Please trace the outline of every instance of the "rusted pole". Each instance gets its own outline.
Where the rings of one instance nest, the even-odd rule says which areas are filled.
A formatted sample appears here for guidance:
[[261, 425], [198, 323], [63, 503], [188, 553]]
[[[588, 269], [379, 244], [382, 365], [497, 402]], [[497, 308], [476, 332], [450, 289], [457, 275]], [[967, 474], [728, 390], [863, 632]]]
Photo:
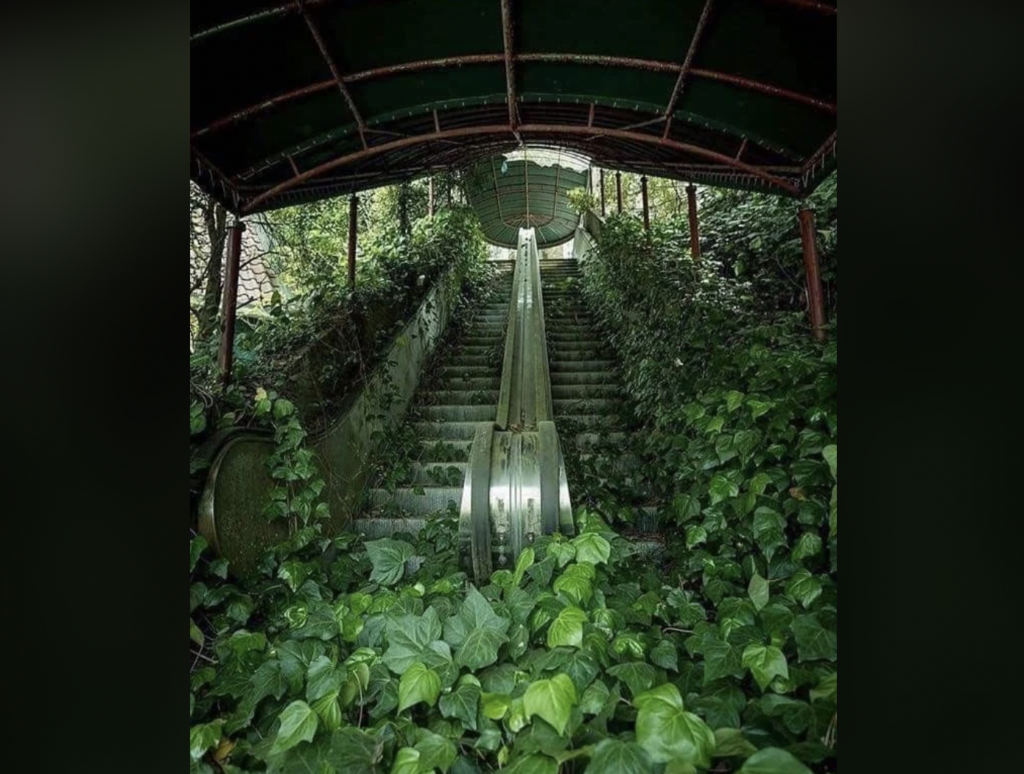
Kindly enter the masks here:
[[810, 317], [815, 340], [822, 341], [826, 339], [824, 297], [821, 279], [819, 256], [816, 243], [817, 233], [815, 212], [809, 206], [803, 205], [799, 211], [799, 215], [806, 273], [809, 309]]
[[348, 252], [348, 268], [349, 286], [353, 291], [356, 287], [356, 256], [358, 232], [358, 206], [359, 198], [353, 195], [350, 200]]
[[226, 386], [230, 383], [233, 370], [234, 345], [236, 326], [242, 235], [245, 229], [245, 223], [237, 221], [229, 227], [228, 240], [228, 249], [223, 296], [222, 319], [222, 337], [219, 360], [222, 382]]
[[601, 214], [603, 218], [607, 216], [607, 200], [605, 180], [605, 171], [602, 169], [600, 173], [601, 197]]
[[649, 201], [648, 178], [644, 175], [641, 179], [643, 210], [644, 224], [645, 230], [650, 231], [650, 216]]
[[694, 185], [690, 184], [687, 188], [691, 242], [691, 251], [694, 262], [699, 262], [701, 257], [698, 209], [696, 193], [696, 189]]
[[429, 189], [428, 212], [430, 218], [433, 218], [435, 214], [435, 188], [433, 175], [429, 179]]
[[623, 193], [621, 172], [616, 172], [617, 200], [618, 210], [618, 214], [622, 214], [624, 209], [623, 204]]

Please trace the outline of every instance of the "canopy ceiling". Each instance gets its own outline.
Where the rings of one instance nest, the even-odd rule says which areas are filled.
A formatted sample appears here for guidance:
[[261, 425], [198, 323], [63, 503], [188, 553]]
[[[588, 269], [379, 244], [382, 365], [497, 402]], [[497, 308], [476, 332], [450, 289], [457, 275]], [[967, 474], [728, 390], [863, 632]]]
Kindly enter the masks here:
[[580, 217], [570, 206], [567, 193], [574, 188], [586, 188], [588, 183], [588, 160], [561, 152], [528, 149], [523, 153], [488, 158], [469, 169], [466, 178], [466, 190], [471, 205], [479, 217], [486, 239], [491, 243], [512, 248], [517, 247], [520, 228], [535, 228], [538, 248], [545, 249], [563, 244], [574, 236]]
[[814, 188], [837, 164], [837, 0], [290, 0], [191, 0], [190, 177], [237, 213], [254, 212], [345, 194], [475, 162], [529, 144], [569, 149], [591, 158], [599, 166], [718, 185], [802, 196]]

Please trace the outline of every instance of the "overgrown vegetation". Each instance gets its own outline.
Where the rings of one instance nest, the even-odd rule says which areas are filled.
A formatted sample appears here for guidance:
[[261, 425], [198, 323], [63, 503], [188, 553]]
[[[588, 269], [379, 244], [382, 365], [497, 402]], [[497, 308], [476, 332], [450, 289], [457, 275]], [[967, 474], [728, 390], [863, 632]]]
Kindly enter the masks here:
[[[514, 571], [500, 571], [479, 589], [459, 570], [456, 519], [441, 513], [420, 535], [363, 543], [354, 534], [330, 539], [318, 532], [318, 476], [303, 469], [301, 428], [292, 403], [266, 390], [254, 406], [286, 443], [276, 470], [283, 506], [274, 516], [291, 520], [293, 537], [265, 560], [261, 579], [245, 586], [230, 581], [227, 564], [209, 554], [201, 538], [190, 541], [190, 763], [192, 774], [407, 774], [506, 774], [807, 774], [837, 769], [837, 407], [837, 323], [824, 346], [811, 342], [799, 295], [785, 296], [787, 274], [801, 281], [799, 253], [791, 254], [793, 210], [760, 196], [724, 194], [705, 207], [706, 256], [699, 266], [688, 257], [688, 237], [679, 223], [663, 222], [648, 236], [634, 218], [610, 219], [600, 249], [586, 267], [583, 291], [610, 333], [637, 416], [646, 428], [635, 451], [662, 515], [662, 529], [679, 536], [657, 566], [615, 532], [635, 517], [614, 497], [580, 513], [578, 538], [543, 538], [522, 556]], [[821, 213], [825, 265], [836, 284], [835, 216]], [[205, 415], [192, 405], [192, 435], [204, 433]]]

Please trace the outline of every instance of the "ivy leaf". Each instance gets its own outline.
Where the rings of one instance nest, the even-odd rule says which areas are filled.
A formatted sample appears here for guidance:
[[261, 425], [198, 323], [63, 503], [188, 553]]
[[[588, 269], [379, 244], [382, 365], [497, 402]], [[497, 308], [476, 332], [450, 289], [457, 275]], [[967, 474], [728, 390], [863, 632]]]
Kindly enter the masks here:
[[446, 774], [454, 764], [458, 756], [457, 748], [452, 741], [425, 729], [420, 729], [417, 733], [418, 741], [415, 748], [420, 754], [420, 772], [429, 772], [433, 770], [439, 770], [442, 774]]
[[334, 733], [340, 729], [343, 721], [342, 712], [339, 701], [339, 691], [335, 690], [323, 696], [312, 704], [313, 709], [319, 719], [321, 725], [327, 732]]
[[313, 740], [319, 725], [318, 717], [312, 708], [303, 701], [295, 701], [280, 714], [280, 727], [270, 752], [272, 756], [281, 754], [295, 747], [302, 742], [309, 742]]
[[200, 558], [202, 554], [208, 546], [206, 539], [201, 536], [199, 536], [190, 541], [190, 573], [194, 572]]
[[200, 647], [203, 647], [205, 640], [205, 636], [196, 624], [194, 620], [190, 619], [190, 640]]
[[710, 768], [712, 755], [715, 749], [716, 741], [714, 733], [699, 717], [686, 711], [679, 691], [674, 685], [668, 684], [637, 697], [634, 703], [639, 709], [636, 726], [637, 742], [645, 748], [656, 763], [667, 763], [673, 761], [701, 768]]
[[583, 643], [583, 632], [584, 626], [588, 621], [586, 613], [577, 607], [568, 607], [559, 614], [558, 618], [550, 625], [547, 641], [549, 648], [566, 647], [581, 648]]
[[533, 548], [526, 548], [520, 555], [517, 561], [513, 580], [512, 587], [517, 589], [521, 584], [527, 572], [535, 563], [535, 552]]
[[605, 683], [601, 681], [597, 681], [592, 684], [584, 693], [580, 703], [581, 710], [584, 714], [593, 715], [599, 715], [603, 710], [610, 696], [610, 691]]
[[673, 510], [679, 523], [684, 523], [699, 516], [702, 512], [702, 508], [700, 499], [689, 494], [683, 494], [675, 497], [673, 501]]
[[603, 537], [595, 533], [585, 533], [573, 540], [572, 544], [576, 550], [576, 561], [585, 562], [595, 565], [608, 563], [611, 555], [611, 544]]
[[695, 526], [688, 529], [686, 535], [686, 540], [687, 548], [691, 550], [696, 547], [707, 542], [708, 536], [707, 529], [702, 526]]
[[628, 686], [634, 696], [650, 689], [657, 677], [657, 673], [654, 667], [642, 662], [634, 662], [617, 666], [608, 670], [608, 674], [620, 680]]
[[313, 703], [329, 693], [339, 691], [342, 685], [347, 678], [347, 672], [343, 669], [339, 670], [327, 656], [321, 656], [310, 665], [307, 675], [307, 701]]
[[837, 633], [828, 631], [824, 628], [816, 616], [812, 615], [804, 615], [796, 618], [791, 627], [798, 646], [800, 662], [820, 660], [825, 660], [835, 662], [837, 658]]
[[590, 764], [585, 774], [653, 774], [653, 763], [650, 756], [644, 748], [636, 744], [623, 742], [613, 739], [606, 739], [596, 747]]
[[190, 729], [190, 757], [193, 764], [200, 761], [208, 751], [219, 745], [222, 735], [223, 721], [217, 721], [210, 724], [198, 725]]
[[776, 748], [770, 748], [761, 751], [749, 758], [738, 774], [812, 774], [811, 770], [804, 765], [790, 753]]
[[481, 698], [481, 710], [488, 719], [495, 721], [502, 721], [510, 709], [512, 701], [510, 696], [506, 694], [500, 694], [482, 693]]
[[799, 561], [816, 556], [821, 553], [823, 546], [823, 542], [820, 536], [815, 533], [808, 532], [803, 535], [792, 553], [792, 560]]
[[411, 666], [402, 677], [399, 686], [399, 713], [420, 703], [424, 703], [430, 706], [436, 705], [441, 691], [441, 680], [437, 673], [418, 663]]
[[793, 734], [804, 734], [815, 720], [815, 712], [811, 705], [804, 702], [773, 694], [769, 694], [762, 699], [761, 704], [762, 712], [769, 717], [774, 718], [781, 717], [786, 728]]
[[[335, 733], [331, 740], [329, 762], [337, 772], [348, 774], [380, 774], [379, 764], [383, 761], [384, 742], [373, 736], [358, 729], [350, 727]], [[321, 769], [310, 766], [306, 771], [319, 773]]]
[[838, 479], [838, 447], [833, 445], [834, 446], [827, 446], [823, 451], [823, 455], [830, 467], [833, 478]]
[[593, 568], [588, 565], [573, 565], [561, 577], [556, 580], [553, 588], [556, 593], [563, 594], [570, 600], [578, 605], [585, 605], [593, 598], [593, 574], [584, 570], [589, 567], [591, 572]]
[[482, 669], [497, 662], [500, 648], [508, 641], [507, 634], [512, 621], [497, 615], [489, 601], [472, 585], [458, 616], [450, 618], [445, 622], [444, 630], [445, 638], [450, 644], [457, 647], [456, 664], [475, 670]]
[[391, 770], [391, 774], [419, 774], [421, 754], [418, 750], [411, 748], [402, 748], [397, 754], [393, 766]]
[[733, 413], [741, 407], [745, 399], [745, 395], [737, 391], [733, 390], [726, 394], [726, 403], [729, 413]]
[[447, 643], [439, 642], [442, 636], [442, 626], [436, 610], [432, 606], [421, 616], [409, 615], [388, 619], [387, 624], [388, 650], [384, 653], [383, 661], [391, 671], [400, 676], [416, 662], [425, 661], [431, 668], [442, 668], [445, 660], [450, 662], [451, 658]]
[[528, 688], [524, 697], [524, 705], [527, 721], [538, 715], [553, 727], [560, 735], [564, 735], [570, 720], [572, 710], [578, 703], [576, 689], [570, 677], [564, 674], [560, 674], [549, 680], [537, 681]]
[[781, 650], [775, 646], [751, 645], [745, 650], [742, 661], [743, 666], [750, 669], [762, 691], [766, 689], [778, 677], [789, 679], [788, 663], [785, 656]]
[[708, 637], [704, 645], [705, 667], [705, 684], [728, 677], [742, 678], [744, 674], [744, 669], [741, 662], [741, 654], [727, 642], [721, 640], [716, 637]]
[[738, 729], [719, 729], [715, 731], [716, 747], [715, 758], [728, 758], [739, 757], [746, 758], [756, 753], [758, 749], [745, 738], [742, 731]]
[[462, 722], [465, 729], [476, 732], [478, 728], [477, 719], [482, 691], [479, 686], [471, 684], [462, 684], [454, 692], [440, 698], [439, 707], [443, 718], [454, 718]]
[[385, 586], [395, 585], [404, 576], [406, 564], [412, 557], [414, 553], [413, 546], [405, 542], [391, 539], [383, 539], [365, 544], [373, 569], [370, 580]]
[[799, 570], [794, 576], [787, 588], [787, 595], [799, 603], [806, 609], [822, 595], [822, 583], [806, 570]]
[[823, 679], [818, 688], [811, 690], [810, 694], [811, 702], [816, 703], [820, 701], [833, 701], [837, 703], [837, 672]]
[[739, 492], [739, 487], [724, 476], [720, 475], [715, 475], [711, 482], [709, 490], [711, 495], [711, 504], [716, 505], [728, 499], [738, 496]]
[[675, 646], [667, 640], [662, 640], [651, 652], [650, 657], [652, 662], [661, 668], [677, 672], [679, 671], [678, 660], [678, 652]]
[[571, 562], [576, 558], [576, 549], [574, 545], [570, 543], [553, 543], [548, 546], [548, 555], [557, 561], [558, 568], [562, 568]]
[[770, 600], [770, 587], [768, 581], [756, 572], [749, 585], [748, 593], [758, 613], [765, 608]]

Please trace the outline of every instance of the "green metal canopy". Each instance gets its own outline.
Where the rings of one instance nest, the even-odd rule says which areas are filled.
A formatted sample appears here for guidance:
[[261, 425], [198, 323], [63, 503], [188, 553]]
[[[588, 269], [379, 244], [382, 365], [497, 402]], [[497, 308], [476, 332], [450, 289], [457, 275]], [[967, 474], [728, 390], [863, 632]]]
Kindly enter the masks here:
[[837, 164], [837, 0], [387, 0], [192, 0], [190, 18], [190, 177], [237, 213], [255, 212], [354, 192], [471, 163], [530, 144], [574, 150], [603, 167], [802, 197]]
[[577, 188], [587, 188], [589, 160], [565, 152], [528, 149], [522, 152], [489, 158], [475, 165], [468, 171], [466, 188], [469, 202], [479, 216], [486, 239], [493, 244], [513, 248], [517, 247], [520, 228], [535, 228], [538, 248], [545, 249], [563, 244], [573, 238], [580, 216], [569, 206], [568, 191]]

